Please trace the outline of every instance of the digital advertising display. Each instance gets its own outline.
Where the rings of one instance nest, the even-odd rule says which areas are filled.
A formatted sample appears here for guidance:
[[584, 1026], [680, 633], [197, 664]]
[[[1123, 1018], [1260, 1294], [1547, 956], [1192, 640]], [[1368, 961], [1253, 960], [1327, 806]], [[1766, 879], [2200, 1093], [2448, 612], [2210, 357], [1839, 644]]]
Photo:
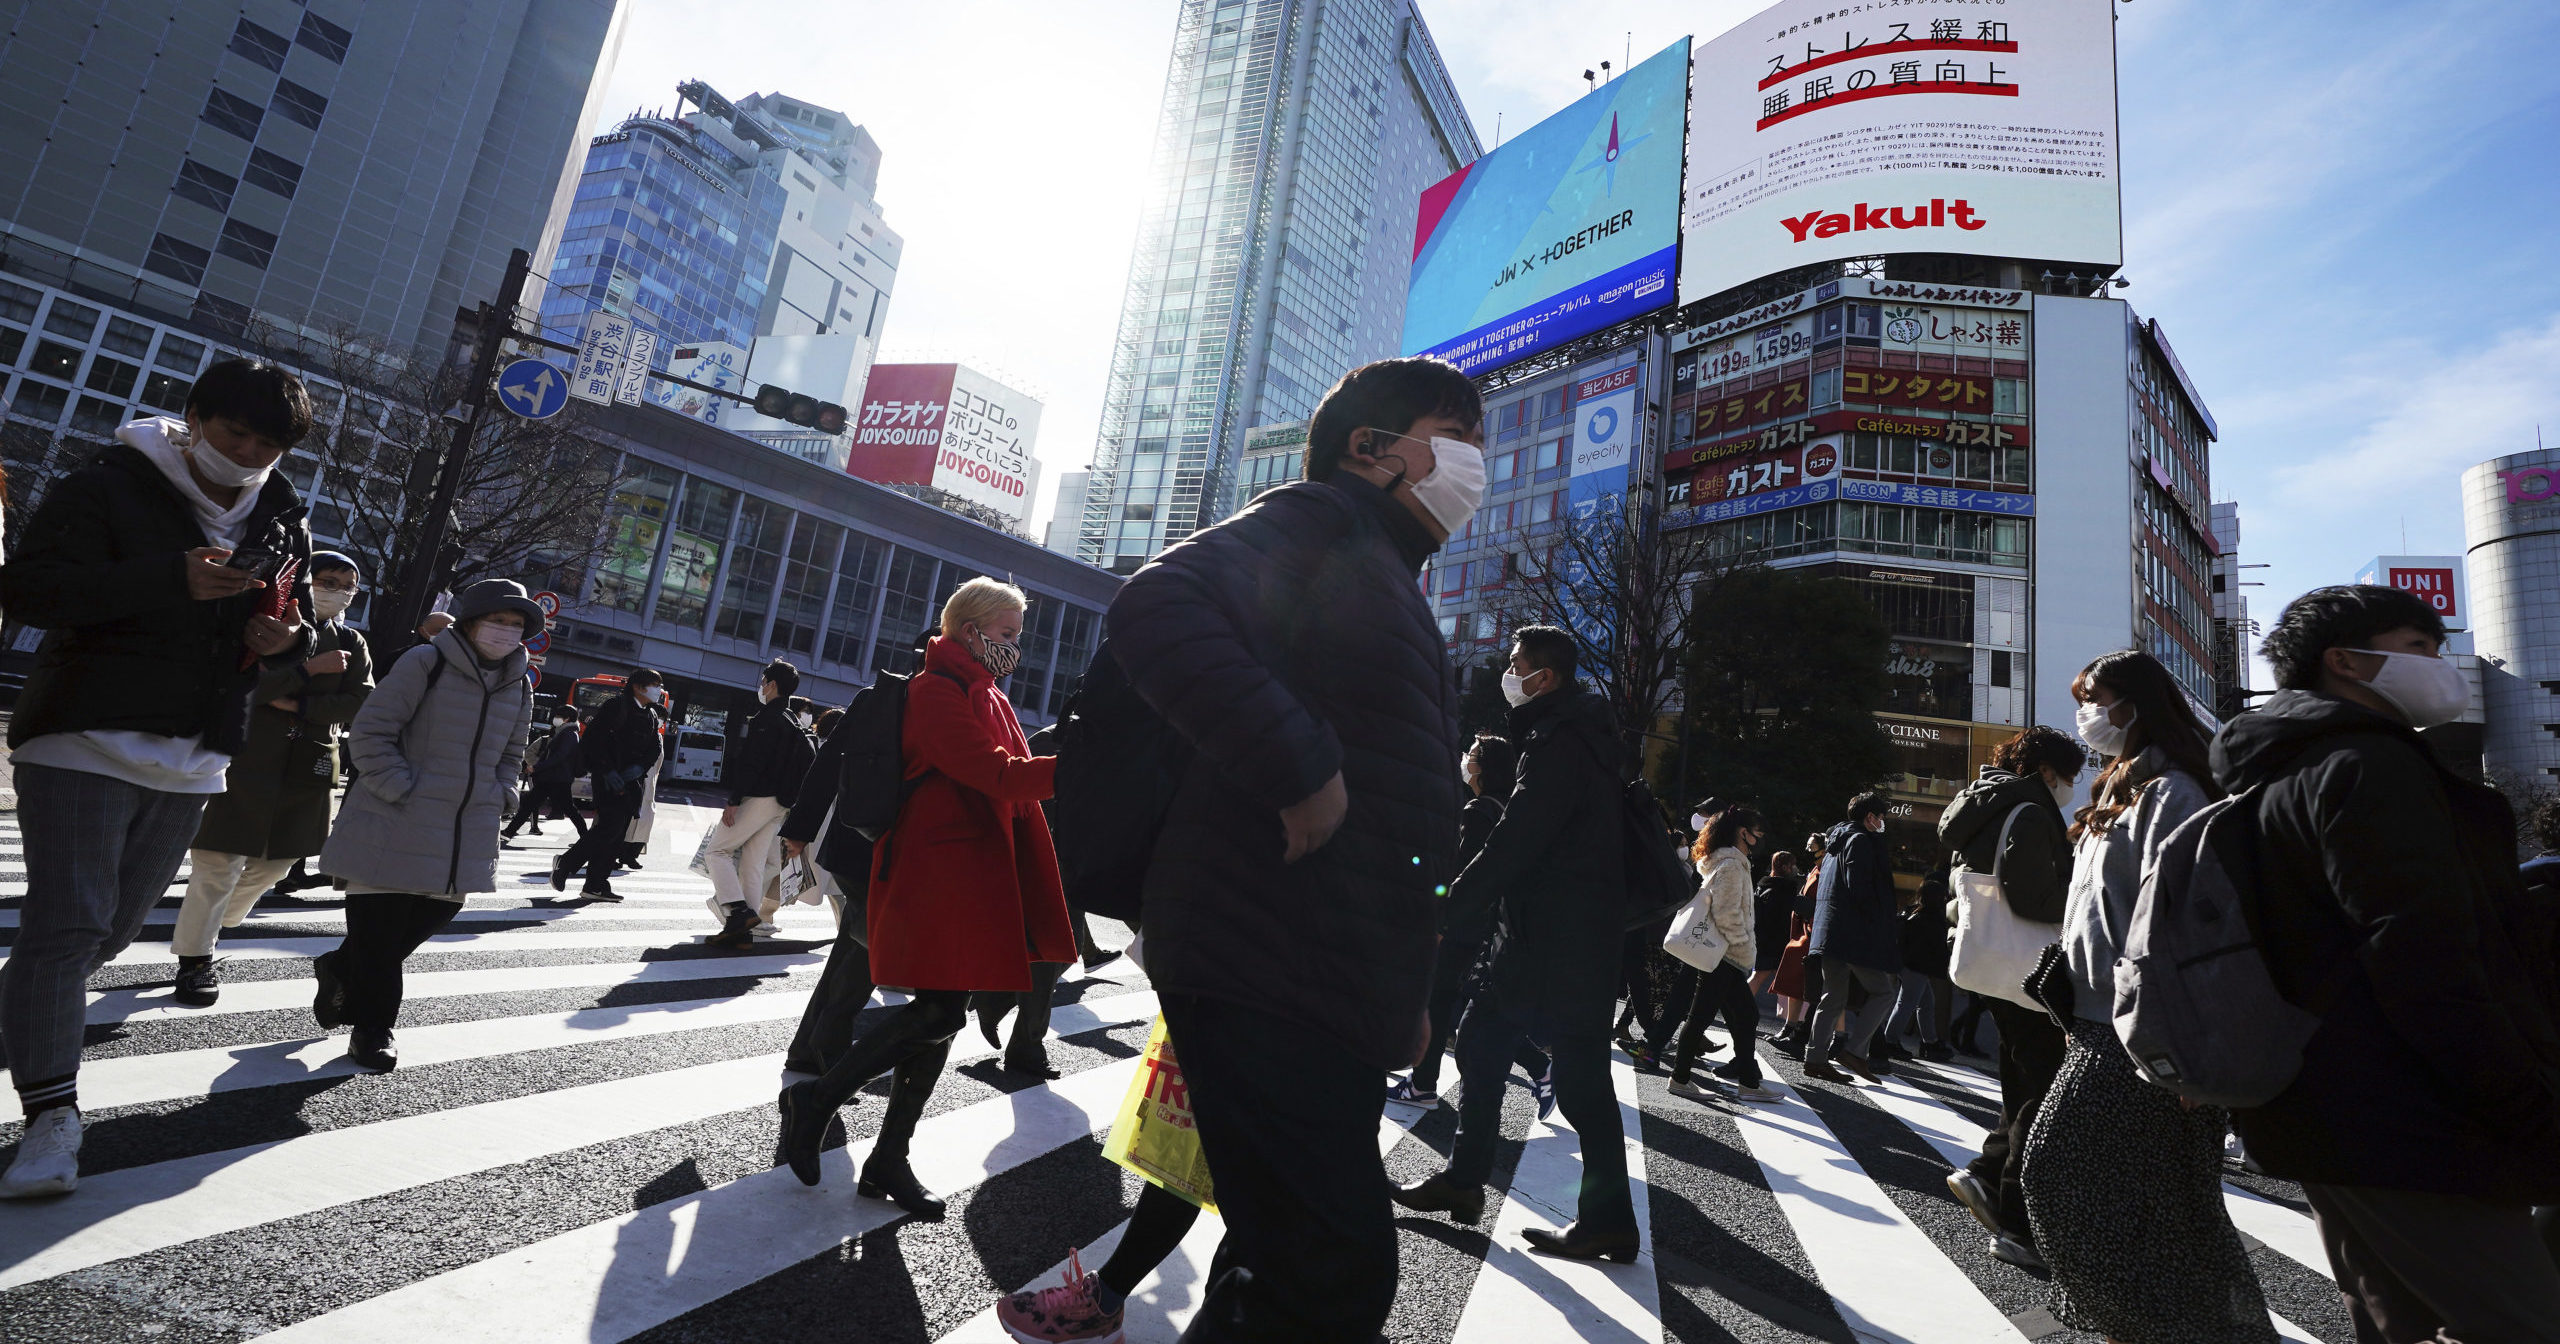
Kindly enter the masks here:
[[1444, 358], [1472, 376], [1674, 302], [1690, 42], [1684, 38], [1423, 192], [1419, 205], [1403, 342], [1404, 353]]
[[1996, 5], [1943, 0], [1841, 6], [1836, 0], [1784, 0], [1696, 49], [1689, 112], [1689, 174], [1684, 186], [1679, 301], [1703, 299], [1757, 278], [1815, 262], [1912, 252], [2001, 256], [2109, 266], [2122, 263], [2113, 18], [2111, 0], [2012, 0]]

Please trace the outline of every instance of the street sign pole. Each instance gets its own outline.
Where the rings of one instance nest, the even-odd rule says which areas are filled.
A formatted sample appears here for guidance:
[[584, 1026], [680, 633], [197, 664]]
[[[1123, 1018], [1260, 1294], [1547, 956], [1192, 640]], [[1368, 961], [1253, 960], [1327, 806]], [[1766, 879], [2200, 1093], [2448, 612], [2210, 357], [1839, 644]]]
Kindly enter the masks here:
[[529, 277], [529, 255], [524, 249], [512, 251], [497, 303], [479, 307], [476, 352], [467, 388], [467, 417], [448, 442], [440, 465], [431, 506], [422, 532], [398, 581], [398, 608], [391, 621], [374, 627], [382, 642], [405, 649], [431, 598], [437, 559], [444, 547], [468, 452], [482, 424], [501, 344], [514, 333], [515, 314]]

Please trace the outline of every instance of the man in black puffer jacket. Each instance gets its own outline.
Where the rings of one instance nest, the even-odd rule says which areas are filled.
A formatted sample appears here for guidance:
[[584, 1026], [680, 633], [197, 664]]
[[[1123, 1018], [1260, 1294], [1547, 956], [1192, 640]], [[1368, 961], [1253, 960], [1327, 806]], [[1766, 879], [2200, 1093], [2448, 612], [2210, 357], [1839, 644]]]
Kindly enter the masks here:
[[2439, 657], [2445, 627], [2425, 600], [2393, 588], [2361, 586], [2318, 589], [2290, 603], [2261, 647], [2283, 689], [2224, 728], [2212, 747], [2216, 780], [2234, 796], [2255, 788], [2257, 933], [2267, 968], [2284, 998], [2322, 1018], [2293, 1083], [2267, 1105], [2231, 1114], [2250, 1155], [2268, 1175], [2300, 1181], [2362, 1339], [2549, 1340], [2560, 1326], [2560, 1275], [2532, 1227], [2531, 1205], [2560, 1203], [2560, 913], [2547, 891], [2528, 890], [2516, 874], [2514, 816], [2496, 792], [2443, 769], [2414, 730], [2457, 718], [2470, 701], [2460, 670]]
[[549, 873], [554, 890], [564, 890], [567, 877], [583, 867], [588, 873], [580, 894], [592, 900], [620, 901], [608, 883], [616, 856], [644, 802], [643, 783], [650, 768], [661, 760], [662, 744], [658, 721], [650, 706], [664, 704], [667, 698], [662, 676], [653, 669], [637, 668], [627, 677], [624, 688], [597, 709], [581, 737], [580, 763], [592, 779], [596, 816], [588, 831], [555, 861]]
[[1627, 905], [1622, 804], [1626, 760], [1607, 701], [1575, 680], [1576, 646], [1571, 633], [1549, 625], [1517, 630], [1504, 692], [1514, 705], [1504, 733], [1520, 750], [1516, 782], [1500, 821], [1452, 889], [1449, 927], [1454, 941], [1494, 941], [1487, 984], [1468, 1016], [1458, 1047], [1462, 1087], [1460, 1132], [1447, 1171], [1396, 1192], [1397, 1203], [1420, 1211], [1448, 1211], [1462, 1223], [1479, 1221], [1498, 1142], [1504, 1079], [1524, 1038], [1538, 1040], [1551, 1051], [1556, 1102], [1577, 1133], [1585, 1170], [1576, 1222], [1559, 1233], [1533, 1227], [1523, 1234], [1534, 1249], [1563, 1257], [1633, 1259], [1639, 1239], [1625, 1173], [1623, 1132], [1609, 1068], [1609, 1029], [1619, 981]]
[[1355, 369], [1325, 397], [1310, 426], [1304, 481], [1264, 493], [1242, 513], [1171, 548], [1132, 577], [1107, 612], [1108, 641], [1138, 694], [1190, 742], [1196, 754], [1172, 802], [1144, 885], [1143, 954], [1180, 1057], [1227, 1232], [1219, 1275], [1187, 1339], [1372, 1339], [1392, 1306], [1399, 1254], [1376, 1137], [1387, 1070], [1413, 1063], [1423, 1048], [1441, 888], [1452, 878], [1459, 816], [1455, 701], [1441, 634], [1416, 582], [1422, 563], [1475, 512], [1482, 494], [1481, 401], [1471, 382], [1442, 361], [1402, 358]]

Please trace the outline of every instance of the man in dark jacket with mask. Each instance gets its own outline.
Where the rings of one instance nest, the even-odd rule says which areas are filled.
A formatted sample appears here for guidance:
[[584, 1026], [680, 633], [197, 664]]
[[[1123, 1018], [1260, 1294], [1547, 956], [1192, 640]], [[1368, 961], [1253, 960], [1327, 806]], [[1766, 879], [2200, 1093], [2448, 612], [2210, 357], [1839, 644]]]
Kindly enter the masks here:
[[592, 900], [619, 901], [609, 882], [615, 858], [643, 804], [643, 783], [651, 767], [659, 762], [662, 749], [657, 717], [651, 706], [665, 703], [666, 693], [661, 675], [650, 668], [637, 668], [628, 676], [623, 691], [598, 708], [581, 739], [581, 763], [592, 781], [596, 815], [591, 827], [554, 863], [550, 875], [554, 890], [564, 890], [567, 878], [584, 866], [587, 875], [580, 894]]
[[[1939, 837], [1963, 871], [1999, 877], [2004, 904], [2019, 917], [2058, 925], [2065, 912], [2073, 864], [2065, 809], [2086, 756], [2079, 742], [2055, 729], [2036, 724], [1996, 747], [1992, 760], [1949, 806], [1939, 822]], [[1975, 1161], [1948, 1176], [1949, 1189], [1994, 1237], [1990, 1249], [1995, 1258], [2030, 1269], [2042, 1267], [2019, 1180], [2027, 1135], [2065, 1057], [2067, 1039], [2051, 1015], [2005, 998], [1983, 996], [1999, 1036], [1997, 1063], [2002, 1096], [2001, 1123], [1987, 1136]]]
[[1573, 635], [1555, 626], [1529, 626], [1517, 631], [1503, 688], [1513, 705], [1504, 735], [1520, 749], [1516, 782], [1500, 822], [1450, 891], [1449, 936], [1464, 943], [1495, 939], [1488, 982], [1469, 1014], [1458, 1048], [1462, 1088], [1460, 1129], [1447, 1171], [1396, 1192], [1397, 1203], [1422, 1211], [1447, 1211], [1463, 1223], [1479, 1221], [1498, 1142], [1504, 1079], [1523, 1039], [1537, 1039], [1550, 1050], [1557, 1103], [1577, 1134], [1585, 1169], [1577, 1221], [1560, 1233], [1534, 1227], [1523, 1233], [1534, 1249], [1564, 1257], [1633, 1260], [1639, 1243], [1625, 1169], [1623, 1132], [1609, 1067], [1609, 1029], [1618, 985], [1627, 900], [1621, 813], [1625, 758], [1607, 701], [1575, 680], [1577, 653]]
[[[1900, 967], [1898, 905], [1889, 852], [1882, 835], [1889, 799], [1871, 792], [1850, 800], [1847, 821], [1829, 833], [1817, 890], [1809, 953], [1822, 957], [1823, 979], [1804, 1058], [1806, 1076], [1842, 1084], [1852, 1080], [1831, 1064], [1836, 1042], [1839, 1060], [1860, 1076], [1874, 1082], [1881, 1074], [1866, 1060], [1866, 1050], [1891, 1008]], [[1852, 997], [1861, 990], [1869, 996], [1853, 1019], [1849, 1016]]]
[[1186, 1339], [1366, 1340], [1375, 1336], [1393, 1302], [1399, 1256], [1377, 1136], [1387, 1070], [1412, 1064], [1422, 1051], [1441, 886], [1452, 879], [1459, 812], [1455, 707], [1442, 638], [1416, 581], [1423, 562], [1472, 517], [1482, 497], [1481, 398], [1464, 374], [1442, 361], [1399, 358], [1355, 369], [1328, 394], [1310, 424], [1304, 481], [1266, 492], [1238, 515], [1171, 548], [1130, 578], [1107, 612], [1108, 643], [1135, 689], [1194, 749], [1170, 806], [1144, 884], [1143, 955], [1181, 1061], [1227, 1231], [1214, 1282]]
[[2560, 1272], [2533, 1231], [2530, 1206], [2560, 1202], [2560, 913], [2550, 895], [2517, 880], [2513, 815], [2496, 793], [2442, 768], [2414, 730], [2456, 719], [2470, 702], [2459, 668], [2439, 658], [2445, 627], [2427, 602], [2394, 588], [2320, 588], [2290, 603], [2261, 647], [2283, 689], [2227, 726], [2213, 744], [2216, 781], [2255, 809], [2258, 944], [2278, 991], [2322, 1020], [2293, 1083], [2268, 1105], [2232, 1113], [2250, 1155], [2269, 1175], [2300, 1181], [2362, 1339], [2550, 1340], [2560, 1324]]
[[75, 1188], [81, 1131], [76, 1092], [87, 976], [130, 944], [169, 885], [247, 733], [253, 693], [263, 675], [284, 675], [315, 652], [306, 579], [285, 577], [311, 554], [305, 507], [275, 463], [312, 427], [312, 406], [298, 377], [276, 366], [235, 358], [211, 365], [193, 385], [182, 421], [153, 416], [122, 427], [115, 442], [50, 488], [0, 576], [0, 601], [11, 616], [46, 632], [9, 724], [29, 880], [21, 925], [0, 978], [0, 1052], [28, 1118], [18, 1151], [0, 1185], [0, 1199], [60, 1194]]

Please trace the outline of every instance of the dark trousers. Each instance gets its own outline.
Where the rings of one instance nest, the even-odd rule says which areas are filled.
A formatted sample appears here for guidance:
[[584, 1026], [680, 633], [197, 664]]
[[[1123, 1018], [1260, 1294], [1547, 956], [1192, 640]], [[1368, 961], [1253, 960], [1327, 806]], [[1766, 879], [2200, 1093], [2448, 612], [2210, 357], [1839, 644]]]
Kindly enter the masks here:
[[1692, 1062], [1700, 1052], [1708, 1022], [1720, 1015], [1733, 1043], [1733, 1059], [1717, 1071], [1746, 1087], [1762, 1081], [1755, 1048], [1759, 1011], [1749, 985], [1750, 974], [1728, 960], [1700, 978], [1686, 1011], [1671, 1069], [1671, 1079], [1674, 1084], [1692, 1082]]
[[1255, 1007], [1169, 992], [1160, 1000], [1171, 1039], [1178, 1043], [1189, 1096], [1227, 1230], [1211, 1267], [1209, 1292], [1183, 1339], [1188, 1344], [1216, 1341], [1367, 1341], [1376, 1336], [1392, 1308], [1399, 1270], [1399, 1252], [1387, 1180], [1377, 1146], [1384, 1095], [1383, 1071], [1310, 1026]]
[[876, 986], [870, 974], [865, 936], [866, 906], [858, 900], [845, 902], [837, 936], [829, 948], [828, 959], [785, 1057], [790, 1063], [812, 1065], [822, 1072], [836, 1063], [851, 1046], [857, 1015], [866, 1007]]
[[1542, 1040], [1551, 1054], [1557, 1105], [1578, 1135], [1584, 1170], [1579, 1206], [1579, 1220], [1599, 1232], [1635, 1231], [1627, 1178], [1621, 1117], [1610, 1074], [1609, 1043], [1605, 1023], [1569, 1024], [1508, 1008], [1490, 994], [1475, 1001], [1457, 1047], [1461, 1080], [1460, 1127], [1447, 1173], [1456, 1181], [1480, 1186], [1490, 1178], [1499, 1137], [1504, 1083], [1524, 1036]]
[[2029, 1130], [2060, 1069], [2068, 1038], [2047, 1012], [1984, 996], [1999, 1035], [1998, 1069], [2002, 1095], [2001, 1126], [1985, 1137], [1980, 1156], [1967, 1169], [1994, 1189], [1999, 1222], [2004, 1232], [2023, 1242], [2034, 1242], [2019, 1177]]
[[1199, 1206], [1150, 1182], [1142, 1182], [1138, 1202], [1115, 1250], [1097, 1273], [1100, 1281], [1125, 1296], [1175, 1250], [1192, 1229], [1200, 1213]]
[[629, 826], [637, 817], [642, 801], [639, 790], [635, 789], [618, 793], [598, 794], [594, 822], [558, 861], [563, 869], [573, 872], [583, 866], [586, 870], [585, 887], [594, 888], [608, 885], [616, 856], [623, 847]]
[[504, 834], [510, 838], [529, 822], [538, 827], [542, 808], [547, 805], [552, 806], [570, 822], [582, 838], [588, 828], [571, 793], [571, 780], [548, 784], [533, 782], [522, 791], [517, 811], [505, 827]]
[[1419, 1090], [1437, 1093], [1442, 1060], [1466, 1006], [1469, 974], [1480, 947], [1444, 938], [1439, 946], [1433, 970], [1433, 980], [1427, 1007], [1430, 1037], [1424, 1054], [1409, 1077]]
[[347, 933], [338, 950], [325, 954], [344, 988], [344, 1018], [351, 1027], [385, 1030], [395, 1027], [403, 995], [403, 964], [406, 957], [453, 920], [463, 903], [415, 893], [351, 893], [346, 901]]
[[2546, 1344], [2560, 1337], [2560, 1272], [2537, 1233], [2529, 1206], [2422, 1192], [2304, 1182], [2303, 1188], [2355, 1327], [2358, 1344], [2398, 1344], [2445, 1339], [2467, 1344]]

